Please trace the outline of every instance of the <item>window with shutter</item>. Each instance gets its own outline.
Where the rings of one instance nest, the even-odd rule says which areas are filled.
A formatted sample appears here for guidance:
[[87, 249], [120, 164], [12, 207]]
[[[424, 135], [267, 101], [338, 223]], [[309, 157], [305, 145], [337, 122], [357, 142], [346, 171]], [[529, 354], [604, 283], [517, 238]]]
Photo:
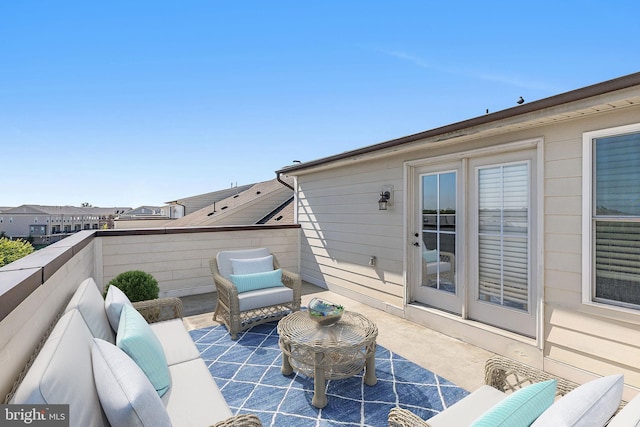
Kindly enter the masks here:
[[478, 267], [479, 299], [490, 303], [527, 311], [529, 306], [529, 163], [522, 163], [481, 168], [478, 172]]
[[593, 247], [592, 252], [592, 300], [616, 305], [640, 307], [640, 132], [588, 138], [592, 151], [592, 188], [591, 227]]

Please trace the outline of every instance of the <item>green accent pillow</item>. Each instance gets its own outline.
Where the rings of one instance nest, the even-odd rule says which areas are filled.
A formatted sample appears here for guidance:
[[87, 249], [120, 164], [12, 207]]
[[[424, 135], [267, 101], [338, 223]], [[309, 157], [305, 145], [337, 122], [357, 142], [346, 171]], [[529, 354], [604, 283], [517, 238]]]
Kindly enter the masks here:
[[161, 344], [155, 334], [140, 313], [130, 305], [123, 305], [116, 337], [116, 345], [131, 357], [147, 376], [157, 392], [159, 396], [163, 396], [169, 388], [171, 384], [171, 380], [169, 370], [164, 352]]
[[229, 276], [232, 282], [236, 287], [239, 293], [268, 288], [282, 286], [284, 286], [282, 282], [282, 270], [280, 269], [258, 273], [237, 275], [233, 274]]
[[553, 404], [555, 397], [557, 384], [557, 380], [550, 380], [533, 384], [516, 391], [492, 407], [472, 423], [470, 427], [517, 427], [528, 426], [534, 421], [549, 407]]

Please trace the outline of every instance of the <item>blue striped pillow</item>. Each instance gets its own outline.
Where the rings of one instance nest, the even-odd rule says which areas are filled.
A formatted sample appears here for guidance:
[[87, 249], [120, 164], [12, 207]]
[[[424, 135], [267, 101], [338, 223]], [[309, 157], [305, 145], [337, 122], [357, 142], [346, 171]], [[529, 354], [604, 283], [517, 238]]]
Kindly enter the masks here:
[[245, 274], [239, 275], [231, 274], [230, 278], [232, 282], [236, 287], [239, 293], [268, 288], [282, 286], [284, 286], [282, 282], [282, 269], [277, 269], [275, 270], [259, 273]]
[[516, 391], [492, 407], [472, 423], [470, 427], [517, 427], [528, 426], [534, 421], [548, 408], [553, 404], [555, 398], [557, 382], [556, 380], [550, 380], [542, 382], [535, 383]]

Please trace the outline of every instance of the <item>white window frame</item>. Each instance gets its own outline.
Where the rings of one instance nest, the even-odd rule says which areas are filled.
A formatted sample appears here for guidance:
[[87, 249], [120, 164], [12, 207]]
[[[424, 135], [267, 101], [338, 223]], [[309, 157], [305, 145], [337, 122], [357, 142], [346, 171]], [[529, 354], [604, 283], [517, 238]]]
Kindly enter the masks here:
[[596, 306], [619, 311], [623, 311], [638, 314], [640, 309], [615, 305], [600, 301], [594, 301], [594, 249], [593, 210], [593, 159], [593, 141], [598, 138], [609, 137], [631, 133], [640, 133], [640, 123], [627, 125], [587, 132], [583, 132], [583, 161], [582, 204], [582, 304]]

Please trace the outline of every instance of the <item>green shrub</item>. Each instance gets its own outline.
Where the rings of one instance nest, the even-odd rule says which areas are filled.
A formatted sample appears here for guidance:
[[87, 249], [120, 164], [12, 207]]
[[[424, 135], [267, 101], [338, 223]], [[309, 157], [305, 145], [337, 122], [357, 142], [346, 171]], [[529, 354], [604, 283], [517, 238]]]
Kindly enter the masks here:
[[120, 289], [129, 299], [132, 302], [155, 299], [158, 298], [159, 292], [158, 282], [151, 274], [138, 270], [133, 270], [131, 271], [123, 272], [110, 281], [105, 288], [105, 296], [109, 286], [113, 285]]
[[22, 240], [11, 240], [3, 236], [0, 240], [0, 267], [8, 264], [34, 252], [34, 247], [29, 242]]

